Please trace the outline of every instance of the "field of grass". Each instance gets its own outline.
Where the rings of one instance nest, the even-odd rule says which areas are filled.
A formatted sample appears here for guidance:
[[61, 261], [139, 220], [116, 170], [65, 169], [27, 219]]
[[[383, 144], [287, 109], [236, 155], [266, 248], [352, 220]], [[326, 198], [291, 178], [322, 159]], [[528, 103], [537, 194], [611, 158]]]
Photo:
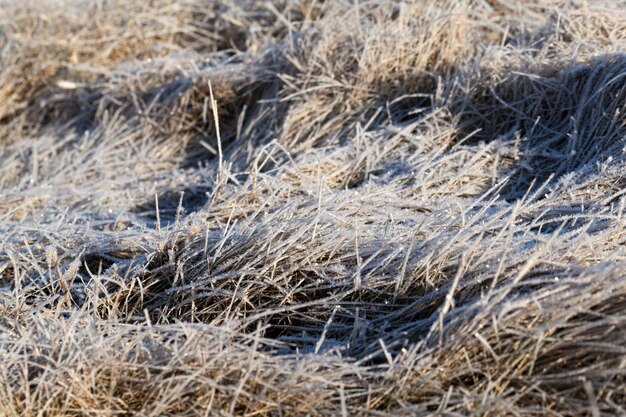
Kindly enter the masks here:
[[626, 0], [412, 0], [278, 0], [0, 0], [0, 417], [140, 416], [410, 416], [433, 415], [589, 416], [626, 415]]

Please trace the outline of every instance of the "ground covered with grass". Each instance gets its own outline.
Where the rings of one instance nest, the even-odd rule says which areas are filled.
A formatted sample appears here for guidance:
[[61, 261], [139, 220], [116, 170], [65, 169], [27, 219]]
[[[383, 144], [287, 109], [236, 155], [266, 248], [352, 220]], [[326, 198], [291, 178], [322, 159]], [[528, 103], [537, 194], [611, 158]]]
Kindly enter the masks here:
[[0, 416], [214, 416], [617, 415], [626, 413], [626, 25], [625, 1], [562, 1], [466, 0], [448, 1], [198, 0], [166, 1], [0, 0]]

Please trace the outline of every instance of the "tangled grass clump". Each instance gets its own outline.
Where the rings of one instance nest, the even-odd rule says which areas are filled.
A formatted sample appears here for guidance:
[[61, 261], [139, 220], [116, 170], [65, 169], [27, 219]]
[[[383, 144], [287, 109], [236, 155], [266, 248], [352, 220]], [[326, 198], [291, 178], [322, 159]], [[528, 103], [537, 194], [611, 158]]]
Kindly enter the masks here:
[[616, 0], [589, 2], [570, 0], [411, 1], [209, 0], [160, 1], [0, 0], [0, 416], [205, 416], [624, 415], [626, 411], [626, 217], [626, 36], [626, 3]]

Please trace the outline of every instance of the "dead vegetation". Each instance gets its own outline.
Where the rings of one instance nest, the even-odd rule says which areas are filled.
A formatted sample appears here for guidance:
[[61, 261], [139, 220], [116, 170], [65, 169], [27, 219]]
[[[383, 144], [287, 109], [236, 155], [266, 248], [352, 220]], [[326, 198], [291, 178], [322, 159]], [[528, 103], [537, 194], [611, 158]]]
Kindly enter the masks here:
[[51, 0], [23, 2], [0, 0], [0, 416], [56, 416], [521, 415], [623, 415], [626, 411], [626, 299], [624, 211], [626, 72], [623, 1], [431, 1], [187, 0], [176, 2]]

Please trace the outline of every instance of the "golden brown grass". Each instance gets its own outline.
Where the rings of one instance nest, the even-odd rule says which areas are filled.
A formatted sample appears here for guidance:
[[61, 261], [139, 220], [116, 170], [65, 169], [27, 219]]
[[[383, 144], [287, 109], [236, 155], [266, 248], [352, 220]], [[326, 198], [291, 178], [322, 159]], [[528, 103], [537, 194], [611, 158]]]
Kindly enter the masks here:
[[626, 279], [625, 275], [626, 73], [624, 2], [477, 0], [449, 1], [196, 0], [168, 1], [0, 0], [0, 416], [318, 416], [511, 415], [594, 416], [626, 414]]

